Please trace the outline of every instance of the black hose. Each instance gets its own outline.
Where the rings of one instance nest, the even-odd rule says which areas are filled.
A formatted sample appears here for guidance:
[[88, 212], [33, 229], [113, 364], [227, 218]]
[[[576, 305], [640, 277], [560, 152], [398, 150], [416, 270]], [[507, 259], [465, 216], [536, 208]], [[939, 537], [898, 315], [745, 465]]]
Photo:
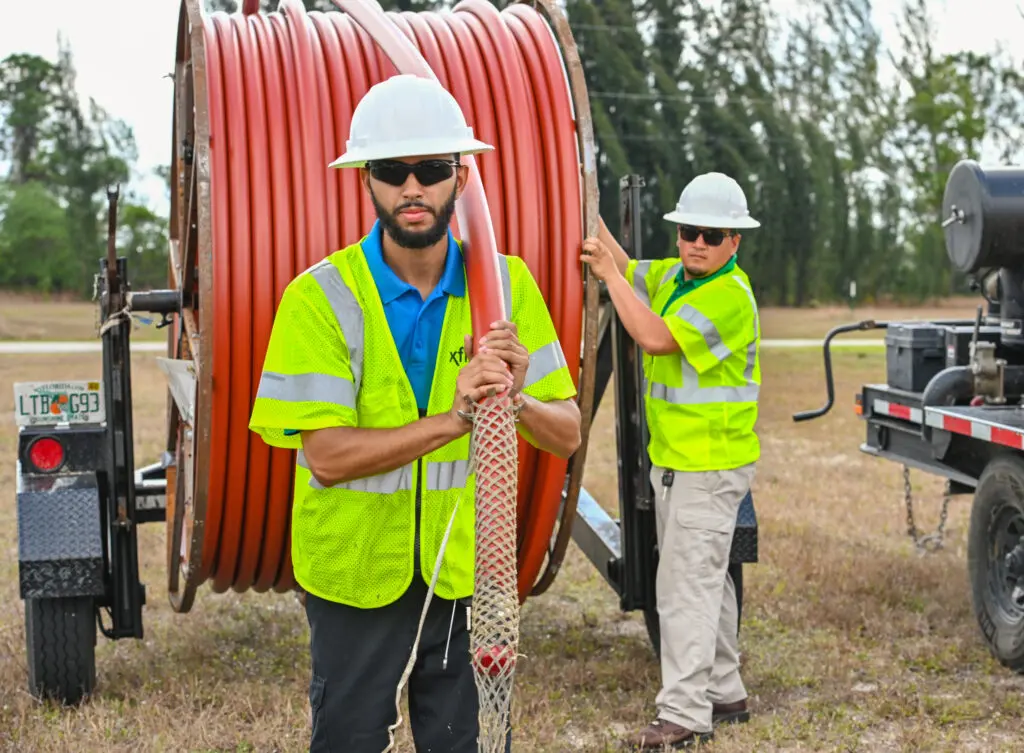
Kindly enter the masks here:
[[957, 366], [946, 368], [938, 373], [929, 381], [924, 390], [921, 398], [922, 408], [944, 405], [954, 405], [959, 402], [969, 401], [974, 395], [974, 388], [973, 375], [969, 366]]

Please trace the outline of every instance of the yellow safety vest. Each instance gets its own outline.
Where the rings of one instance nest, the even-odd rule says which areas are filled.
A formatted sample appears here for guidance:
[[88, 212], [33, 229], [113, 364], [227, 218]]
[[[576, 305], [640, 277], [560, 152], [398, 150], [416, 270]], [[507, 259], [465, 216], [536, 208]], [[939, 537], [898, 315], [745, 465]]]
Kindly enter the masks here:
[[[406, 376], [360, 242], [336, 252], [304, 272], [288, 285], [276, 314], [250, 425], [270, 446], [298, 449], [292, 512], [292, 559], [296, 580], [304, 589], [322, 598], [362, 608], [380, 607], [396, 600], [410, 586], [416, 563], [425, 583], [431, 580], [444, 533], [457, 501], [459, 505], [441, 566], [435, 593], [446, 599], [464, 598], [473, 592], [475, 545], [474, 474], [469, 474], [470, 442], [468, 434], [399, 469], [323, 488], [310, 473], [301, 451], [301, 435], [292, 432], [330, 427], [389, 428], [409, 424], [420, 418], [413, 389]], [[577, 394], [544, 299], [523, 259], [498, 255], [506, 309], [531, 357], [524, 392], [539, 400], [568, 399]], [[467, 361], [462, 338], [472, 332], [469, 295], [448, 295], [427, 414], [443, 414], [452, 408], [457, 374]]]
[[735, 257], [710, 277], [681, 284], [675, 279], [682, 265], [677, 258], [638, 261], [630, 260], [625, 274], [639, 297], [664, 319], [682, 351], [670, 355], [643, 356], [645, 404], [650, 437], [648, 450], [652, 464], [680, 471], [729, 470], [757, 461], [761, 453], [755, 426], [758, 416], [758, 400], [761, 377], [759, 357], [760, 329], [757, 307], [748, 276], [736, 265]]

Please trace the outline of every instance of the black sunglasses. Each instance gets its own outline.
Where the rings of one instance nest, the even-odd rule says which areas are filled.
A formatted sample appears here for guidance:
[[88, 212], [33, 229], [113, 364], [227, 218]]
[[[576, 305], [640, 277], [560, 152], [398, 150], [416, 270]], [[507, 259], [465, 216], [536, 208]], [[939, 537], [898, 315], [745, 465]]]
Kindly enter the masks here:
[[711, 247], [716, 247], [722, 244], [725, 238], [732, 236], [732, 232], [719, 229], [712, 229], [702, 228], [686, 225], [680, 225], [678, 228], [679, 237], [686, 242], [695, 242], [699, 236], [703, 236], [705, 243]]
[[418, 182], [424, 186], [430, 186], [451, 178], [459, 163], [451, 160], [427, 160], [412, 164], [399, 161], [383, 160], [369, 163], [367, 168], [373, 178], [389, 185], [396, 186], [403, 186], [410, 174], [414, 174]]

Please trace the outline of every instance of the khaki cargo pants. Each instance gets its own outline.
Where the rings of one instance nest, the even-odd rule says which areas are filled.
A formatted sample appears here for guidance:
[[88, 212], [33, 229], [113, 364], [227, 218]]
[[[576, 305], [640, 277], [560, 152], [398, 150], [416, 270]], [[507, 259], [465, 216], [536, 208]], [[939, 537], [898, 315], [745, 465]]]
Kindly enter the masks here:
[[748, 696], [739, 673], [738, 614], [735, 587], [727, 570], [738, 510], [755, 477], [754, 463], [734, 470], [705, 472], [676, 472], [668, 489], [662, 483], [665, 468], [653, 467], [650, 475], [655, 494], [659, 563], [656, 582], [657, 604], [660, 618], [662, 687], [656, 699], [659, 717], [700, 733], [712, 730], [712, 703], [733, 703]]

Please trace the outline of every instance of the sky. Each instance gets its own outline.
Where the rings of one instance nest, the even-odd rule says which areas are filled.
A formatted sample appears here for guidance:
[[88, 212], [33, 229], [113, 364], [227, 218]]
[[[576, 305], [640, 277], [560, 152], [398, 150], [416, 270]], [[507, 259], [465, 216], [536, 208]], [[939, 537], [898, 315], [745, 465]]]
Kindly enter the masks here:
[[[151, 169], [170, 161], [173, 84], [166, 76], [173, 71], [177, 22], [181, 0], [92, 0], [48, 0], [44, 3], [5, 0], [4, 21], [0, 26], [0, 60], [12, 53], [33, 53], [55, 61], [58, 33], [66, 38], [74, 55], [80, 96], [93, 98], [113, 116], [124, 120], [133, 127], [139, 154], [139, 171], [150, 176], [134, 184], [156, 210], [164, 214], [168, 209], [164, 188]], [[1017, 6], [1024, 7], [1024, 0], [932, 0], [938, 31], [937, 47], [940, 52], [968, 49], [980, 52], [989, 51], [996, 42], [1022, 38], [1024, 23]], [[879, 23], [886, 33], [892, 30], [892, 11], [875, 12]], [[777, 8], [797, 7], [801, 0], [772, 0]]]

